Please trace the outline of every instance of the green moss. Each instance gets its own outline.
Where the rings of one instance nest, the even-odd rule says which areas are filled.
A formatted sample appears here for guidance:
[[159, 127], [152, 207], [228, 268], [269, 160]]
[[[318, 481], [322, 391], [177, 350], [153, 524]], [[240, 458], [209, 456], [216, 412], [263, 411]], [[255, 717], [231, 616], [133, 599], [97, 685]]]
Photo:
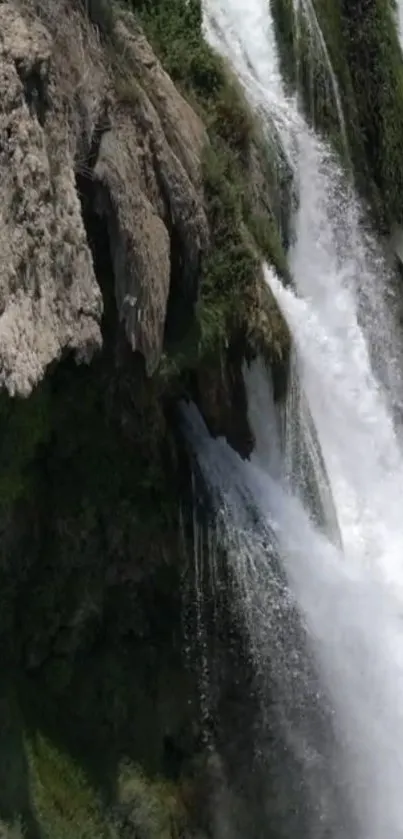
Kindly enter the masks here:
[[20, 821], [16, 820], [13, 824], [9, 825], [1, 821], [0, 822], [0, 839], [24, 839], [24, 831]]
[[205, 205], [211, 233], [211, 248], [202, 268], [199, 303], [197, 309], [197, 325], [178, 346], [173, 347], [168, 355], [164, 356], [160, 370], [162, 376], [179, 374], [185, 369], [192, 369], [227, 350], [232, 336], [244, 335], [245, 341], [251, 349], [262, 351], [271, 359], [284, 357], [288, 353], [289, 337], [287, 327], [274, 299], [263, 286], [261, 263], [263, 258], [271, 261], [282, 276], [288, 276], [286, 259], [278, 225], [272, 213], [264, 209], [255, 211], [251, 209], [252, 200], [249, 194], [247, 179], [240, 160], [221, 139], [206, 148], [203, 163]]
[[53, 744], [38, 733], [33, 739], [27, 741], [27, 750], [30, 779], [30, 789], [34, 814], [40, 830], [40, 839], [103, 839], [112, 835], [105, 824], [100, 804], [96, 796], [84, 774], [71, 758], [64, 754]]
[[[313, 124], [328, 135], [338, 151], [351, 156], [358, 185], [362, 192], [371, 202], [377, 221], [388, 226], [395, 220], [401, 221], [403, 217], [403, 203], [401, 199], [403, 184], [403, 159], [401, 153], [401, 139], [403, 135], [403, 66], [395, 19], [394, 4], [380, 0], [354, 3], [344, 0], [340, 4], [330, 0], [315, 0], [314, 6], [317, 22], [304, 13], [305, 4], [300, 4], [300, 18], [296, 21], [292, 0], [271, 0], [275, 17], [283, 70], [291, 86], [299, 89], [306, 112]], [[344, 139], [336, 102], [336, 93], [329, 69], [329, 60], [335, 74], [343, 110], [346, 134]], [[326, 46], [325, 50], [319, 40], [317, 26], [322, 30]], [[345, 145], [347, 139], [349, 150]]]
[[186, 825], [187, 815], [178, 793], [178, 788], [173, 784], [161, 779], [150, 780], [136, 767], [127, 763], [120, 768], [117, 795], [118, 802], [115, 808], [115, 816], [116, 822], [120, 829], [119, 833], [121, 837], [141, 836], [145, 839], [175, 839], [183, 834]]
[[[283, 75], [291, 89], [297, 89], [302, 94], [301, 99], [308, 117], [315, 127], [326, 132], [340, 153], [346, 157], [344, 126], [340, 122], [337, 83], [342, 84], [339, 78], [335, 86], [329, 68], [329, 57], [333, 64], [333, 52], [338, 49], [343, 40], [340, 15], [333, 0], [319, 0], [320, 10], [315, 21], [315, 5], [312, 6], [313, 12], [307, 14], [306, 9], [311, 8], [302, 3], [296, 9], [293, 0], [271, 0], [278, 41], [280, 45], [280, 59]], [[351, 85], [348, 68], [344, 63], [340, 61], [340, 70], [345, 91], [351, 93]], [[327, 20], [326, 34], [331, 40], [330, 47], [326, 36], [325, 45], [321, 43], [318, 31], [323, 16]]]
[[140, 768], [129, 762], [124, 763], [118, 768], [114, 796], [108, 803], [104, 802], [78, 764], [50, 740], [38, 734], [33, 737], [28, 737], [26, 746], [28, 762], [33, 813], [38, 827], [38, 839], [75, 839], [128, 839], [133, 836], [140, 836], [144, 839], [173, 839], [181, 835], [187, 820], [187, 813], [180, 799], [178, 787], [165, 780], [148, 778]]
[[[168, 347], [156, 375], [147, 381], [141, 359], [118, 346], [113, 316], [106, 318], [104, 349], [90, 366], [77, 367], [70, 358], [61, 362], [29, 400], [15, 402], [4, 397], [0, 405], [0, 503], [13, 519], [2, 540], [1, 613], [12, 627], [14, 664], [22, 668], [35, 696], [23, 689], [25, 750], [18, 749], [18, 771], [24, 766], [24, 797], [13, 806], [28, 828], [27, 839], [85, 839], [139, 835], [148, 839], [182, 836], [185, 817], [177, 790], [165, 777], [181, 777], [184, 762], [194, 755], [196, 739], [194, 683], [183, 667], [180, 591], [183, 566], [179, 500], [189, 489], [188, 473], [183, 476], [167, 418], [172, 399], [192, 392], [189, 380], [210, 369], [215, 383], [226, 365], [221, 363], [235, 342], [241, 345], [230, 371], [235, 383], [244, 354], [258, 349], [279, 359], [287, 354], [289, 336], [276, 305], [261, 281], [261, 260], [266, 257], [285, 275], [286, 269], [278, 204], [262, 199], [269, 181], [275, 193], [279, 168], [277, 150], [263, 138], [236, 82], [202, 37], [200, 0], [146, 0], [132, 4], [169, 72], [201, 116], [210, 134], [203, 161], [205, 207], [211, 232], [211, 248], [202, 266], [197, 317], [180, 345]], [[113, 30], [116, 9], [102, 0], [91, 0], [86, 6], [108, 36]], [[116, 73], [116, 91], [122, 101], [133, 103], [140, 94], [139, 81], [126, 73]], [[165, 747], [166, 736], [181, 744], [179, 766], [173, 766]], [[262, 178], [258, 187], [251, 176], [253, 165]], [[10, 811], [6, 820], [10, 830], [16, 813]]]
[[39, 445], [45, 442], [49, 435], [49, 405], [46, 384], [38, 388], [30, 399], [12, 399], [5, 394], [0, 395], [0, 507], [8, 508], [30, 490], [30, 466], [36, 455]]
[[251, 213], [249, 220], [249, 227], [260, 250], [274, 266], [279, 274], [285, 279], [288, 277], [288, 268], [287, 261], [278, 227], [273, 218], [266, 213], [257, 211]]
[[249, 317], [249, 311], [241, 304], [247, 302], [248, 292], [254, 288], [259, 271], [259, 260], [250, 247], [242, 230], [242, 194], [243, 180], [235, 161], [227, 152], [210, 148], [206, 154], [204, 164], [204, 177], [206, 206], [212, 237], [212, 248], [204, 268], [201, 289], [201, 301], [200, 312], [202, 340], [207, 347], [211, 347], [215, 339], [223, 343], [228, 335], [240, 328]]
[[134, 0], [131, 4], [169, 74], [176, 83], [185, 87], [191, 93], [206, 99], [222, 87], [222, 64], [210, 49], [201, 34], [202, 14], [200, 0]]
[[403, 64], [392, 4], [371, 0], [362, 10], [343, 2], [343, 31], [346, 48], [346, 56], [350, 69], [359, 121], [357, 128], [361, 135], [367, 161], [380, 201], [386, 223], [403, 220], [403, 158], [401, 152], [403, 132]]
[[[70, 720], [65, 717], [65, 707], [61, 709], [56, 727], [51, 724], [55, 716], [55, 707], [49, 707], [46, 697], [35, 693], [25, 678], [18, 688], [11, 675], [2, 671], [0, 702], [2, 725], [0, 731], [0, 838], [5, 839], [108, 839], [128, 839], [133, 836], [140, 836], [144, 839], [176, 839], [186, 828], [189, 818], [189, 810], [185, 808], [182, 792], [183, 782], [168, 780], [157, 774], [149, 774], [134, 761], [127, 759], [117, 759], [114, 765], [108, 790], [102, 782], [102, 775], [91, 772], [91, 766], [67, 745], [71, 728]], [[98, 754], [100, 764], [110, 763], [108, 754]]]
[[[185, 366], [191, 369], [205, 356], [224, 349], [231, 340], [231, 335], [241, 329], [245, 335], [252, 334], [250, 319], [254, 324], [260, 278], [260, 265], [263, 257], [272, 262], [280, 273], [286, 274], [286, 260], [280, 218], [274, 198], [279, 190], [278, 171], [282, 164], [278, 138], [276, 143], [268, 142], [254, 118], [237, 81], [230, 73], [224, 62], [209, 46], [203, 37], [201, 1], [197, 0], [134, 0], [127, 4], [132, 8], [165, 68], [201, 117], [207, 129], [210, 142], [205, 151], [203, 166], [205, 205], [211, 233], [211, 249], [203, 266], [200, 281], [200, 298], [197, 310], [197, 326], [193, 324], [184, 340], [168, 348], [159, 372], [165, 378], [182, 372]], [[116, 91], [122, 99], [136, 101], [138, 90], [130, 75], [130, 68], [119, 67]], [[262, 192], [269, 189], [274, 203], [256, 208], [255, 173], [251, 168], [252, 153], [259, 172]]]

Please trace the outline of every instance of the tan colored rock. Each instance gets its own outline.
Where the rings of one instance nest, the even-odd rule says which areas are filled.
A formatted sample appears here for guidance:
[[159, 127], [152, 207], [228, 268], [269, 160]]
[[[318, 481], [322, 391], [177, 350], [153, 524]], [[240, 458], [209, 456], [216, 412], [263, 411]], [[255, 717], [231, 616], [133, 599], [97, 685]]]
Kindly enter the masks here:
[[0, 4], [0, 95], [2, 103], [0, 114], [0, 249], [2, 257], [0, 265], [0, 384], [11, 393], [26, 395], [42, 377], [48, 364], [59, 357], [64, 348], [74, 350], [80, 359], [87, 360], [100, 342], [101, 295], [96, 281], [81, 214], [80, 202], [75, 187], [74, 163], [69, 149], [68, 136], [55, 131], [55, 116], [49, 108], [47, 98], [52, 59], [52, 40], [45, 28], [37, 21], [27, 21], [13, 4]]
[[181, 267], [179, 281], [184, 297], [196, 298], [201, 256], [208, 243], [208, 229], [201, 190], [201, 154], [207, 139], [203, 124], [177, 90], [155, 56], [132, 15], [128, 13], [117, 21], [115, 32], [115, 49], [118, 55], [124, 55], [125, 64], [123, 81], [127, 87], [123, 103], [116, 100], [110, 111], [111, 129], [102, 136], [94, 178], [102, 186], [98, 207], [107, 217], [114, 269], [117, 306], [130, 344], [144, 355], [147, 373], [151, 374], [158, 364], [163, 347], [168, 298], [172, 280], [172, 247], [177, 248], [176, 261]]
[[95, 179], [101, 187], [98, 193], [97, 210], [107, 218], [110, 244], [115, 280], [115, 294], [120, 319], [124, 322], [127, 336], [133, 349], [139, 350], [144, 355], [148, 372], [152, 372], [158, 363], [162, 349], [166, 312], [170, 281], [170, 238], [166, 227], [141, 185], [141, 159], [138, 147], [133, 136], [133, 126], [130, 119], [122, 117], [121, 122], [103, 136], [98, 159], [95, 169]]
[[[181, 296], [196, 301], [201, 258], [209, 239], [201, 189], [201, 152], [207, 140], [203, 124], [173, 85], [129, 12], [118, 18], [113, 35], [116, 62], [104, 48], [97, 33], [74, 0], [42, 0], [39, 8], [33, 0], [11, 0], [0, 5], [0, 80], [3, 108], [0, 118], [0, 242], [4, 256], [0, 270], [0, 383], [13, 393], [27, 394], [43, 375], [48, 364], [65, 350], [74, 350], [79, 358], [88, 359], [100, 342], [101, 298], [86, 237], [75, 179], [77, 170], [91, 189], [91, 201], [107, 221], [118, 312], [133, 350], [139, 350], [144, 356], [148, 373], [154, 372], [162, 352], [170, 290], [173, 280]], [[121, 96], [122, 76], [132, 93]]]
[[95, 181], [101, 185], [97, 209], [107, 217], [114, 270], [117, 307], [132, 348], [140, 351], [145, 356], [147, 373], [151, 374], [158, 364], [162, 352], [168, 300], [171, 282], [171, 237], [175, 230], [175, 245], [180, 250], [181, 278], [185, 293], [196, 296], [201, 255], [207, 244], [208, 230], [201, 197], [168, 142], [158, 112], [140, 87], [136, 107], [127, 109], [116, 107], [111, 118], [111, 130], [103, 135], [94, 172]]
[[116, 37], [123, 50], [127, 61], [158, 113], [165, 136], [173, 151], [184, 167], [192, 183], [198, 187], [201, 183], [200, 157], [204, 146], [207, 142], [207, 134], [203, 123], [179, 92], [155, 55], [143, 33], [136, 24], [132, 15], [128, 13], [116, 24]]

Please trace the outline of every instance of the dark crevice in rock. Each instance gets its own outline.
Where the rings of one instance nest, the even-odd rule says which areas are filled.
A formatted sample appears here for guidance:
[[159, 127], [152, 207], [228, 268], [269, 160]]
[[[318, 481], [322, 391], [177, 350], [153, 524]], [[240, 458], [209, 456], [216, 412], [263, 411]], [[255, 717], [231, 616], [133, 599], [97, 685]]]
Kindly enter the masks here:
[[271, 371], [273, 386], [273, 394], [275, 402], [285, 400], [288, 388], [290, 369], [288, 357], [281, 359], [277, 358], [275, 359], [271, 359], [270, 367]]
[[188, 333], [194, 323], [195, 307], [198, 298], [199, 280], [201, 269], [199, 256], [196, 264], [189, 264], [190, 255], [189, 247], [183, 232], [180, 228], [180, 222], [175, 221], [169, 193], [156, 155], [154, 153], [154, 170], [160, 193], [163, 198], [165, 209], [164, 222], [170, 237], [170, 283], [165, 324], [164, 344], [169, 347], [182, 340]]
[[245, 357], [246, 347], [245, 337], [239, 333], [233, 340], [221, 359], [217, 364], [200, 366], [190, 377], [189, 386], [191, 397], [199, 409], [210, 432], [214, 436], [224, 436], [228, 442], [243, 458], [247, 458], [251, 453], [254, 443], [253, 436], [250, 430], [247, 417], [247, 402], [245, 388], [242, 373], [242, 364]]
[[102, 116], [94, 130], [90, 148], [85, 162], [81, 162], [76, 171], [76, 186], [81, 205], [83, 222], [87, 235], [87, 239], [92, 255], [95, 274], [102, 293], [103, 302], [102, 335], [105, 349], [110, 348], [113, 342], [117, 330], [118, 317], [115, 294], [113, 263], [111, 254], [108, 224], [106, 217], [100, 215], [97, 211], [98, 198], [100, 187], [95, 181], [93, 175], [98, 158], [102, 136], [110, 127], [107, 115], [107, 108], [105, 104]]
[[46, 119], [46, 115], [51, 103], [48, 91], [48, 81], [46, 72], [43, 63], [36, 67], [31, 68], [27, 70], [23, 62], [16, 61], [16, 68], [24, 89], [24, 95], [31, 114], [36, 115], [40, 125], [44, 127]]
[[[193, 283], [190, 287], [187, 282], [185, 260], [180, 234], [174, 225], [170, 225], [170, 253], [171, 267], [170, 286], [167, 307], [164, 342], [168, 347], [183, 339], [186, 335], [194, 322], [195, 306], [197, 301], [198, 291], [197, 283]], [[193, 271], [195, 277], [200, 272]]]
[[92, 133], [91, 142], [84, 168], [86, 175], [92, 175], [98, 159], [102, 138], [107, 131], [111, 129], [111, 123], [109, 113], [109, 108], [108, 101], [105, 99], [101, 107], [100, 112]]
[[104, 348], [111, 348], [116, 332], [118, 317], [115, 295], [115, 290], [113, 266], [110, 248], [109, 232], [106, 218], [99, 215], [96, 211], [96, 200], [99, 187], [90, 176], [78, 173], [76, 177], [77, 186], [82, 208], [82, 215], [89, 245], [93, 259], [95, 274], [101, 290], [103, 301], [103, 315], [101, 324]]

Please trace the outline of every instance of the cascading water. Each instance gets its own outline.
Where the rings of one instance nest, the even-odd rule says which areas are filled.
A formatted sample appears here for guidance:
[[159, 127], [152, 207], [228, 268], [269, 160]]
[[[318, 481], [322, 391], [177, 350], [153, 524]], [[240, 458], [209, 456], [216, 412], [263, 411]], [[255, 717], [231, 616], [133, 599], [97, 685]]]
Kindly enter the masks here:
[[[220, 530], [237, 583], [239, 599], [259, 669], [270, 673], [266, 686], [277, 698], [278, 724], [283, 730], [285, 744], [303, 773], [309, 813], [299, 832], [315, 839], [327, 837], [358, 839], [396, 839], [403, 836], [403, 528], [400, 493], [403, 482], [403, 450], [395, 415], [402, 409], [395, 396], [401, 392], [402, 357], [382, 290], [388, 283], [388, 268], [380, 250], [365, 230], [358, 204], [330, 149], [309, 130], [298, 111], [296, 100], [288, 100], [283, 92], [267, 0], [205, 0], [205, 24], [209, 39], [231, 61], [254, 107], [275, 124], [293, 171], [299, 194], [294, 241], [289, 258], [295, 288], [286, 290], [268, 266], [265, 278], [290, 324], [296, 349], [298, 378], [314, 425], [330, 483], [330, 492], [322, 494], [323, 518], [336, 519], [329, 500], [333, 496], [342, 546], [319, 528], [303, 490], [304, 481], [296, 479], [296, 447], [284, 448], [276, 428], [280, 422], [260, 370], [246, 373], [250, 418], [257, 443], [251, 462], [242, 462], [223, 441], [212, 441], [192, 410], [185, 411], [186, 429], [219, 516]], [[286, 417], [292, 433], [302, 435], [304, 426], [303, 398]], [[312, 468], [320, 474], [320, 460]]]
[[400, 42], [403, 49], [403, 5], [402, 0], [397, 0], [397, 22]]

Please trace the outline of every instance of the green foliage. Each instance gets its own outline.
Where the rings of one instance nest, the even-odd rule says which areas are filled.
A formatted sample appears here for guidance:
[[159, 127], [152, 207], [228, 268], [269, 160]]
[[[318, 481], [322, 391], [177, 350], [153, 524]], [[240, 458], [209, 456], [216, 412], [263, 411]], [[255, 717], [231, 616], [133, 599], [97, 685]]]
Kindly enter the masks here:
[[41, 839], [112, 839], [110, 831], [104, 821], [99, 801], [83, 773], [73, 760], [63, 753], [53, 744], [38, 733], [33, 739], [27, 741], [27, 750], [30, 778], [30, 789], [35, 817], [39, 826]]
[[129, 839], [133, 836], [140, 836], [144, 839], [173, 839], [182, 835], [186, 824], [186, 813], [178, 796], [178, 792], [174, 785], [166, 781], [160, 780], [151, 781], [137, 768], [129, 763], [122, 765], [119, 773], [117, 794], [118, 802], [115, 808], [115, 817], [121, 839]]
[[[47, 423], [42, 427], [30, 402], [37, 406], [37, 393], [26, 401], [27, 418], [36, 418], [36, 425], [19, 422], [9, 427], [9, 434], [17, 438], [25, 460], [37, 452], [30, 468], [30, 491], [25, 494], [28, 507], [35, 505], [36, 517], [44, 515], [47, 521], [45, 542], [31, 540], [29, 561], [25, 560], [27, 594], [21, 593], [18, 609], [22, 611], [18, 632], [19, 645], [23, 647], [28, 638], [39, 662], [47, 656], [55, 643], [61, 649], [63, 665], [60, 677], [62, 682], [69, 682], [69, 670], [75, 651], [86, 637], [86, 628], [95, 625], [102, 610], [106, 576], [109, 564], [124, 576], [131, 563], [150, 562], [157, 568], [176, 544], [178, 505], [172, 490], [175, 481], [166, 426], [157, 382], [146, 382], [141, 371], [131, 370], [131, 380], [121, 379], [108, 369], [106, 360], [101, 359], [91, 366], [77, 368], [71, 360], [60, 365], [47, 383]], [[19, 476], [20, 461], [13, 468]], [[41, 441], [40, 452], [37, 447], [38, 434]], [[165, 534], [161, 542], [155, 534]], [[13, 495], [6, 500], [11, 505], [14, 499]]]
[[[118, 768], [114, 796], [107, 804], [103, 802], [78, 764], [50, 740], [38, 733], [27, 738], [26, 742], [33, 813], [37, 824], [40, 839], [131, 839], [135, 836], [144, 839], [174, 839], [180, 835], [186, 825], [186, 813], [175, 786], [164, 780], [148, 778], [140, 768], [127, 761]], [[24, 834], [11, 832], [20, 829], [17, 825], [5, 834], [5, 839], [17, 839]]]
[[224, 74], [222, 83], [217, 92], [208, 125], [211, 135], [222, 138], [227, 148], [233, 151], [237, 157], [242, 156], [246, 162], [249, 149], [255, 134], [255, 123], [243, 93], [236, 80]]
[[202, 37], [202, 13], [200, 0], [149, 0], [132, 0], [132, 5], [153, 45], [173, 80], [182, 85], [192, 94], [205, 99], [215, 95], [223, 84], [222, 62], [213, 52]]
[[287, 265], [284, 252], [279, 233], [278, 228], [273, 219], [263, 212], [256, 212], [251, 215], [249, 222], [249, 226], [253, 235], [254, 239], [258, 245], [261, 252], [271, 258], [279, 273], [283, 275], [287, 273]]
[[375, 0], [371, 0], [357, 17], [359, 10], [344, 2], [343, 28], [346, 47], [346, 55], [350, 70], [359, 120], [358, 129], [362, 137], [366, 158], [375, 186], [378, 191], [386, 222], [403, 221], [403, 159], [401, 151], [403, 135], [403, 65], [396, 24], [391, 4]]
[[209, 148], [206, 154], [204, 164], [204, 177], [206, 201], [206, 207], [212, 235], [212, 250], [204, 268], [201, 290], [201, 302], [200, 313], [202, 333], [202, 338], [210, 347], [214, 340], [224, 342], [227, 335], [240, 329], [249, 316], [245, 308], [248, 292], [253, 290], [259, 274], [259, 260], [248, 245], [242, 233], [242, 194], [243, 180], [236, 161], [227, 153]]
[[30, 466], [41, 443], [45, 442], [49, 434], [48, 401], [48, 395], [45, 384], [38, 388], [30, 399], [12, 399], [5, 394], [0, 395], [0, 507], [9, 507], [26, 493], [30, 487]]
[[271, 0], [275, 17], [283, 71], [292, 87], [298, 87], [307, 113], [312, 122], [329, 136], [336, 148], [345, 155], [346, 151], [336, 107], [336, 93], [329, 73], [328, 59], [335, 73], [343, 109], [349, 148], [358, 185], [371, 203], [378, 221], [389, 226], [393, 220], [402, 221], [403, 158], [401, 154], [401, 140], [403, 136], [403, 67], [393, 4], [382, 0], [352, 3], [348, 0], [338, 3], [333, 0], [315, 0], [314, 7], [326, 44], [327, 56], [320, 42], [313, 24], [309, 23], [303, 12], [304, 5], [300, 4], [300, 18], [296, 20], [292, 0]]
[[[338, 49], [342, 38], [340, 17], [337, 13], [335, 0], [319, 0], [320, 11], [318, 15], [320, 20], [323, 15], [329, 22], [326, 32], [326, 48], [320, 41], [316, 27], [311, 18], [307, 17], [304, 4], [300, 4], [297, 13], [293, 0], [271, 0], [278, 40], [280, 47], [280, 61], [283, 74], [291, 89], [297, 88], [302, 96], [302, 103], [311, 122], [317, 129], [325, 131], [331, 138], [338, 151], [345, 155], [343, 131], [339, 119], [337, 95], [328, 65], [329, 54], [333, 56], [333, 49]], [[340, 71], [343, 77], [343, 83], [347, 89], [350, 83], [348, 68], [340, 61]], [[331, 47], [327, 42], [328, 36], [331, 40]]]
[[[132, 0], [131, 4], [153, 46], [167, 70], [201, 116], [209, 134], [210, 144], [205, 151], [203, 165], [205, 204], [211, 235], [211, 249], [202, 268], [199, 305], [197, 310], [198, 328], [193, 328], [181, 344], [172, 348], [161, 363], [160, 374], [165, 380], [200, 363], [200, 359], [225, 349], [234, 334], [241, 333], [252, 335], [251, 321], [255, 320], [262, 256], [274, 263], [280, 272], [286, 273], [286, 261], [280, 234], [278, 217], [268, 208], [256, 212], [251, 187], [250, 157], [252, 146], [256, 149], [259, 141], [261, 159], [267, 153], [268, 145], [262, 138], [239, 84], [231, 75], [223, 60], [209, 47], [202, 34], [202, 12], [200, 0]], [[270, 179], [274, 194], [276, 178], [272, 174], [279, 164], [275, 143], [270, 150], [270, 164], [265, 160], [265, 168], [270, 170]]]
[[[279, 356], [289, 348], [283, 322], [270, 299], [266, 323], [259, 319], [260, 265], [263, 256], [273, 261], [281, 272], [285, 265], [277, 216], [268, 203], [260, 205], [251, 189], [250, 164], [261, 137], [240, 88], [202, 37], [200, 0], [133, 0], [133, 7], [164, 64], [203, 119], [210, 138], [203, 161], [205, 203], [211, 234], [211, 248], [201, 270], [198, 318], [183, 341], [165, 356], [154, 379], [146, 380], [140, 360], [133, 355], [116, 364], [120, 349], [109, 344], [90, 366], [77, 367], [70, 359], [62, 361], [30, 399], [15, 402], [4, 397], [0, 404], [0, 505], [15, 513], [20, 510], [21, 542], [11, 547], [3, 540], [4, 557], [13, 556], [8, 575], [12, 580], [15, 659], [40, 687], [43, 720], [33, 703], [25, 748], [33, 823], [28, 819], [29, 801], [17, 806], [29, 828], [27, 839], [122, 839], [134, 835], [147, 839], [170, 839], [182, 835], [185, 816], [174, 787], [154, 778], [171, 770], [165, 765], [164, 738], [184, 728], [190, 735], [184, 753], [192, 756], [194, 711], [181, 659], [180, 582], [182, 554], [179, 545], [179, 501], [182, 477], [164, 413], [170, 398], [187, 392], [188, 376], [213, 360], [217, 368], [231, 341], [241, 336], [243, 350], [269, 347]], [[116, 6], [101, 0], [90, 0], [84, 4], [112, 46]], [[124, 72], [115, 78], [119, 100], [134, 103], [141, 94], [137, 80]], [[265, 166], [277, 170], [276, 150], [268, 151]], [[105, 812], [105, 788], [108, 792], [108, 816]]]
[[10, 826], [5, 823], [0, 821], [0, 839], [24, 839], [24, 832], [23, 828], [19, 819], [13, 822]]
[[203, 265], [197, 316], [198, 327], [163, 360], [162, 375], [177, 375], [181, 370], [197, 367], [203, 360], [226, 351], [232, 336], [243, 335], [246, 342], [261, 351], [267, 339], [267, 355], [284, 355], [288, 346], [288, 333], [274, 299], [270, 301], [271, 329], [261, 329], [258, 323], [260, 306], [265, 304], [259, 290], [262, 285], [261, 261], [264, 256], [275, 265], [279, 273], [287, 274], [286, 260], [277, 223], [269, 211], [252, 212], [248, 180], [243, 168], [241, 151], [237, 155], [220, 135], [216, 140], [204, 150], [203, 171], [205, 206], [211, 233], [211, 249]]

